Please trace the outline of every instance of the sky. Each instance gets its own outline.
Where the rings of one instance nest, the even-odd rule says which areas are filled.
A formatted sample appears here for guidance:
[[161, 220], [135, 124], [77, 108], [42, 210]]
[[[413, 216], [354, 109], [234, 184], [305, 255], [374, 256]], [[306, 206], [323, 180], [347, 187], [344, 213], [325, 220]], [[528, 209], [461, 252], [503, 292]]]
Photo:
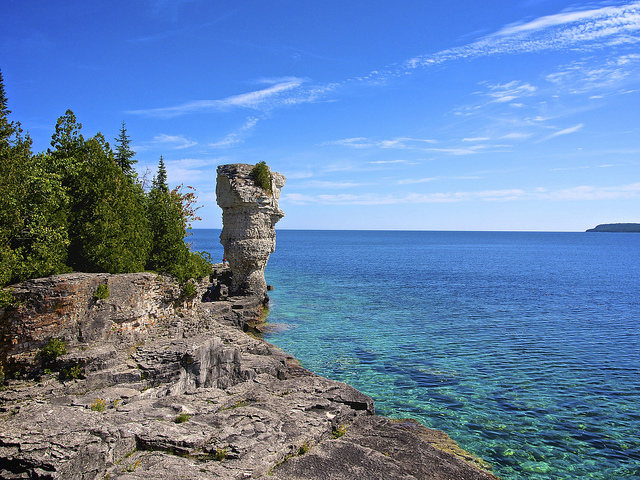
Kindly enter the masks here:
[[34, 152], [47, 150], [58, 117], [71, 108], [81, 125], [85, 139], [101, 131], [113, 146], [123, 121], [135, 151], [140, 178], [152, 178], [161, 154], [166, 162], [170, 186], [194, 186], [202, 207], [195, 228], [221, 228], [221, 211], [215, 201], [216, 166], [223, 164], [264, 162], [288, 178], [279, 202], [286, 215], [276, 228], [303, 229], [582, 231], [601, 223], [640, 222], [640, 1], [490, 0], [409, 1], [169, 0], [112, 1], [108, 2], [4, 0], [0, 3], [0, 63], [11, 115], [33, 139]]

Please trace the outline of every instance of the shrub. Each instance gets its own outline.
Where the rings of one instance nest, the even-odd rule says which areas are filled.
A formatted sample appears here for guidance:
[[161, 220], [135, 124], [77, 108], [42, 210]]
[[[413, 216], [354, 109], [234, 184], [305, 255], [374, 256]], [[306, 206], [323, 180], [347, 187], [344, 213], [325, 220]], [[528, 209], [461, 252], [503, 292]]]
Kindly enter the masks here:
[[343, 425], [333, 430], [333, 438], [336, 439], [340, 438], [345, 435], [346, 431], [346, 425]]
[[190, 418], [190, 415], [189, 415], [185, 413], [182, 413], [175, 417], [174, 421], [177, 425], [178, 424], [187, 422]]
[[97, 398], [90, 406], [91, 410], [101, 412], [103, 412], [105, 408], [106, 402], [106, 401], [99, 398]]
[[62, 339], [51, 338], [42, 348], [40, 351], [40, 356], [42, 360], [43, 365], [50, 366], [54, 364], [59, 356], [66, 354], [66, 342]]
[[212, 456], [214, 461], [219, 461], [221, 462], [227, 458], [227, 448], [225, 447], [223, 448], [217, 448], [215, 452], [214, 452]]
[[251, 172], [251, 174], [254, 180], [254, 184], [259, 187], [266, 191], [268, 194], [272, 194], [271, 185], [272, 179], [270, 169], [263, 160], [254, 166]]
[[11, 288], [7, 290], [0, 290], [0, 309], [5, 309], [9, 307], [15, 307], [16, 301]]
[[182, 290], [182, 296], [185, 297], [193, 297], [196, 293], [196, 288], [194, 284], [190, 282], [188, 282], [183, 285]]
[[97, 288], [93, 296], [95, 300], [105, 300], [109, 298], [110, 294], [110, 292], [108, 284], [102, 284], [97, 287]]
[[311, 447], [310, 446], [308, 442], [304, 442], [299, 448], [298, 454], [301, 455], [303, 455], [309, 451]]
[[76, 364], [68, 368], [65, 368], [60, 371], [59, 378], [61, 381], [80, 378], [83, 374], [82, 367]]

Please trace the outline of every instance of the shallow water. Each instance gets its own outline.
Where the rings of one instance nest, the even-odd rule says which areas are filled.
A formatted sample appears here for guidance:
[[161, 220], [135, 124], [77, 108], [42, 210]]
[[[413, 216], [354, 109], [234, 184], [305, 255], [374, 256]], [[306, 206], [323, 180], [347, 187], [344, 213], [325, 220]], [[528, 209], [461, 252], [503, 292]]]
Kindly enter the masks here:
[[[464, 448], [489, 461], [502, 479], [597, 479], [640, 478], [640, 414], [637, 407], [640, 388], [640, 335], [638, 328], [640, 296], [640, 234], [572, 233], [306, 231], [277, 231], [277, 247], [267, 266], [267, 282], [274, 285], [269, 321], [282, 327], [267, 335], [267, 340], [296, 356], [304, 366], [322, 376], [345, 381], [374, 398], [378, 414], [419, 419], [424, 425], [446, 431]], [[218, 243], [219, 230], [195, 230], [194, 246], [222, 259], [222, 248]]]

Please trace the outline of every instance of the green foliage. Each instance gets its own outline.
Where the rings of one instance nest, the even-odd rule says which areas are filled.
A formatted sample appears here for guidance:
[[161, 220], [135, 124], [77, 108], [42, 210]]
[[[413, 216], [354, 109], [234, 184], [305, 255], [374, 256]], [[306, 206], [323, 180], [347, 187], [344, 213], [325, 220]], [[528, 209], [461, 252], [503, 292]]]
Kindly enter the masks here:
[[135, 272], [144, 270], [150, 248], [150, 236], [145, 209], [145, 200], [141, 187], [130, 182], [120, 168], [114, 163], [112, 150], [99, 133], [86, 142], [85, 160], [79, 168], [79, 174], [72, 183], [74, 191], [69, 229], [71, 242], [69, 249], [69, 261], [74, 270], [94, 272], [123, 273]]
[[164, 162], [162, 154], [159, 160], [157, 172], [153, 179], [152, 184], [152, 190], [160, 190], [165, 192], [169, 192], [166, 168]]
[[214, 453], [213, 451], [212, 458], [213, 460], [222, 462], [222, 461], [226, 459], [228, 455], [227, 448], [225, 447], [223, 448], [217, 448]]
[[311, 447], [310, 446], [308, 442], [304, 442], [299, 448], [298, 454], [301, 455], [303, 455], [309, 451]]
[[104, 300], [109, 298], [110, 294], [110, 292], [108, 284], [102, 284], [97, 287], [97, 288], [93, 296], [95, 300]]
[[347, 425], [343, 425], [341, 426], [333, 429], [332, 434], [333, 434], [333, 438], [336, 439], [340, 438], [345, 435], [347, 427], [345, 426]]
[[131, 179], [135, 178], [135, 171], [133, 165], [138, 161], [133, 159], [136, 153], [130, 147], [131, 140], [126, 131], [125, 123], [123, 120], [119, 136], [115, 139], [116, 143], [115, 162], [125, 175]]
[[66, 347], [66, 343], [64, 339], [51, 338], [40, 350], [40, 356], [44, 365], [49, 366], [54, 365], [58, 357], [67, 353]]
[[6, 290], [0, 290], [0, 309], [5, 309], [9, 307], [14, 307], [16, 303], [16, 298], [14, 297], [12, 289]]
[[185, 413], [180, 413], [182, 414], [177, 415], [175, 419], [174, 420], [175, 423], [178, 424], [187, 422], [190, 418], [191, 416]]
[[[147, 194], [137, 180], [133, 166], [135, 162], [124, 122], [116, 140], [115, 153], [100, 133], [86, 140], [81, 133], [82, 126], [70, 109], [58, 118], [48, 151], [33, 155], [31, 151], [31, 139], [23, 134], [19, 123], [10, 121], [8, 105], [0, 70], [0, 191], [0, 287], [28, 279], [73, 271], [120, 273], [138, 272], [147, 269], [174, 275], [181, 283], [190, 278], [200, 278], [210, 274], [212, 263], [209, 255], [190, 251], [184, 241], [192, 221], [197, 220], [194, 193], [180, 187], [169, 191], [166, 168], [161, 157], [151, 191]], [[9, 304], [12, 300], [4, 294], [0, 298], [0, 304]]]
[[97, 398], [90, 406], [91, 410], [99, 412], [103, 412], [105, 408], [106, 404], [106, 401], [99, 398]]
[[80, 365], [75, 364], [67, 368], [65, 368], [60, 371], [59, 378], [61, 381], [80, 378], [83, 376], [83, 371]]
[[192, 297], [196, 294], [196, 288], [194, 284], [190, 282], [186, 282], [182, 287], [182, 296], [187, 298]]
[[254, 166], [251, 172], [255, 185], [265, 190], [268, 194], [272, 193], [271, 185], [272, 181], [271, 173], [269, 168], [263, 160]]

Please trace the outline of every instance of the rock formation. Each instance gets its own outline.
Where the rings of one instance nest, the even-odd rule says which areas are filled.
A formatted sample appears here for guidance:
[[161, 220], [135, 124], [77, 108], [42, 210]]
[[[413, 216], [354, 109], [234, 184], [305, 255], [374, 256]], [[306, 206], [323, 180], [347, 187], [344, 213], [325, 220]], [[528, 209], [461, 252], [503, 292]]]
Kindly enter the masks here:
[[267, 287], [264, 276], [264, 272], [269, 256], [275, 249], [275, 225], [284, 215], [278, 204], [281, 188], [285, 185], [286, 177], [276, 172], [271, 172], [271, 193], [256, 185], [252, 173], [253, 166], [244, 164], [220, 165], [217, 170], [217, 183], [216, 190], [217, 202], [223, 213], [223, 227], [219, 241], [224, 247], [225, 257], [228, 261], [233, 275], [231, 290], [231, 295], [246, 294], [257, 295], [266, 298]]

